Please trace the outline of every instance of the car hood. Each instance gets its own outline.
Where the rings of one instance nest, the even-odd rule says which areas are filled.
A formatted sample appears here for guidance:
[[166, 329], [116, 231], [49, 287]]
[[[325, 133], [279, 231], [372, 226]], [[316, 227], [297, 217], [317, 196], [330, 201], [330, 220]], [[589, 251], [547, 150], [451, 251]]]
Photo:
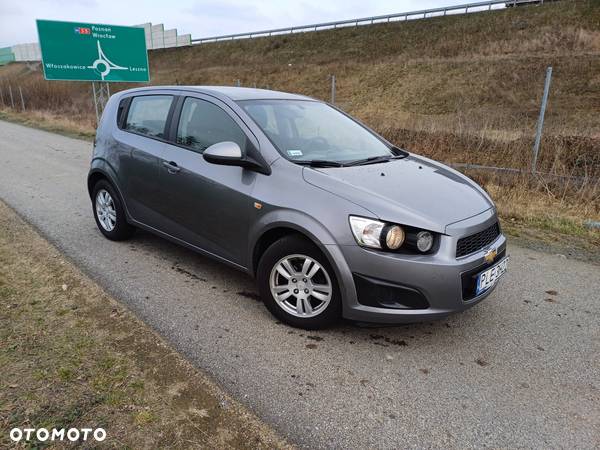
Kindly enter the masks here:
[[411, 155], [406, 158], [383, 163], [341, 168], [316, 168], [304, 167], [303, 174], [305, 181], [311, 184], [352, 202], [370, 211], [381, 220], [413, 226], [443, 233], [447, 225], [463, 220], [481, 213], [493, 207], [493, 202], [481, 187], [465, 176], [450, 168], [426, 158]]

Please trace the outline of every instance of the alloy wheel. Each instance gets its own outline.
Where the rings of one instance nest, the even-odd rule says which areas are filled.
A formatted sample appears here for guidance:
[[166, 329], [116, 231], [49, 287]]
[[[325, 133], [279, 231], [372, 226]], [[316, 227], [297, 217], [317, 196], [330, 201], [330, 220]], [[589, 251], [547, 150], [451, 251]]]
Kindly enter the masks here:
[[96, 212], [99, 222], [103, 229], [109, 232], [113, 231], [116, 225], [117, 217], [115, 205], [110, 193], [106, 189], [102, 189], [97, 192], [95, 205], [96, 207]]
[[333, 290], [331, 279], [325, 268], [314, 259], [308, 256], [299, 254], [293, 254], [280, 259], [272, 268], [269, 280], [270, 291], [277, 304], [286, 312], [296, 317], [307, 318], [316, 316], [325, 310], [331, 301]]

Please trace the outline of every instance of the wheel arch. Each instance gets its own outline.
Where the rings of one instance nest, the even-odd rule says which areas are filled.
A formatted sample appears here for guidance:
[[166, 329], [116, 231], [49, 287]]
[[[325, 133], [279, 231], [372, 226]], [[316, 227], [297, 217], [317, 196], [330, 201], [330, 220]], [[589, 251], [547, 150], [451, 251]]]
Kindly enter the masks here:
[[306, 234], [302, 233], [296, 229], [286, 226], [278, 226], [267, 230], [259, 237], [254, 246], [251, 257], [251, 271], [253, 276], [256, 276], [257, 267], [262, 256], [269, 246], [278, 240], [286, 236], [293, 235], [298, 235], [312, 241]]
[[97, 157], [92, 160], [90, 170], [88, 174], [87, 180], [87, 184], [88, 192], [91, 199], [92, 191], [94, 186], [100, 179], [104, 179], [108, 180], [119, 193], [122, 197], [118, 184], [116, 181], [116, 174], [111, 166], [102, 158]]
[[301, 213], [291, 213], [290, 217], [281, 218], [281, 212], [276, 212], [277, 218], [271, 222], [264, 216], [257, 226], [258, 230], [251, 234], [255, 237], [251, 241], [249, 256], [249, 270], [252, 276], [256, 276], [257, 268], [261, 257], [269, 246], [276, 241], [287, 235], [299, 235], [311, 242], [315, 245], [327, 259], [330, 264], [337, 273], [338, 262], [328, 250], [328, 244], [335, 243], [333, 236], [329, 233], [325, 227]]
[[115, 190], [124, 208], [127, 217], [131, 218], [125, 199], [117, 182], [116, 181], [116, 176], [111, 172], [112, 168], [102, 160], [98, 159], [92, 160], [92, 167], [88, 173], [87, 182], [87, 187], [90, 198], [93, 202], [92, 196], [94, 187], [97, 182], [103, 179], [108, 181]]
[[87, 184], [88, 194], [92, 200], [93, 189], [97, 182], [104, 179], [110, 182], [113, 184], [111, 179], [103, 172], [99, 170], [96, 170], [89, 173], [87, 180]]

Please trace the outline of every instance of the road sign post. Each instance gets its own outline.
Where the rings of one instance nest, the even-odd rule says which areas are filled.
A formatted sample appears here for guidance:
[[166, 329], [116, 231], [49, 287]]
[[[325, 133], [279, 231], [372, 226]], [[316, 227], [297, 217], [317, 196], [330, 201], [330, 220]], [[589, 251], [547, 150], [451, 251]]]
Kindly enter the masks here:
[[108, 86], [109, 82], [146, 82], [150, 80], [144, 28], [76, 22], [67, 22], [38, 20], [37, 25], [42, 57], [44, 76], [46, 80], [89, 81], [99, 83], [92, 86], [97, 122], [110, 94]]
[[92, 87], [97, 123], [99, 123], [100, 118], [103, 111], [110, 96], [110, 92], [109, 83], [103, 82], [92, 82]]

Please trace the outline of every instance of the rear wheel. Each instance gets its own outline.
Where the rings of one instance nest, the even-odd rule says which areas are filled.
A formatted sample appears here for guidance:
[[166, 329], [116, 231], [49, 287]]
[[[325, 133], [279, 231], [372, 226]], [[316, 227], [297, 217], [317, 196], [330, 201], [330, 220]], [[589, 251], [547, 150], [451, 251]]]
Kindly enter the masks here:
[[300, 236], [287, 236], [272, 244], [265, 252], [260, 260], [257, 275], [260, 294], [267, 308], [280, 320], [292, 326], [307, 329], [317, 329], [331, 326], [339, 319], [341, 311], [341, 299], [335, 275], [328, 261], [313, 243]]
[[95, 184], [92, 195], [93, 201], [93, 211], [97, 226], [104, 236], [112, 240], [124, 240], [130, 238], [135, 231], [134, 227], [127, 223], [125, 212], [117, 192], [107, 180], [100, 180]]

